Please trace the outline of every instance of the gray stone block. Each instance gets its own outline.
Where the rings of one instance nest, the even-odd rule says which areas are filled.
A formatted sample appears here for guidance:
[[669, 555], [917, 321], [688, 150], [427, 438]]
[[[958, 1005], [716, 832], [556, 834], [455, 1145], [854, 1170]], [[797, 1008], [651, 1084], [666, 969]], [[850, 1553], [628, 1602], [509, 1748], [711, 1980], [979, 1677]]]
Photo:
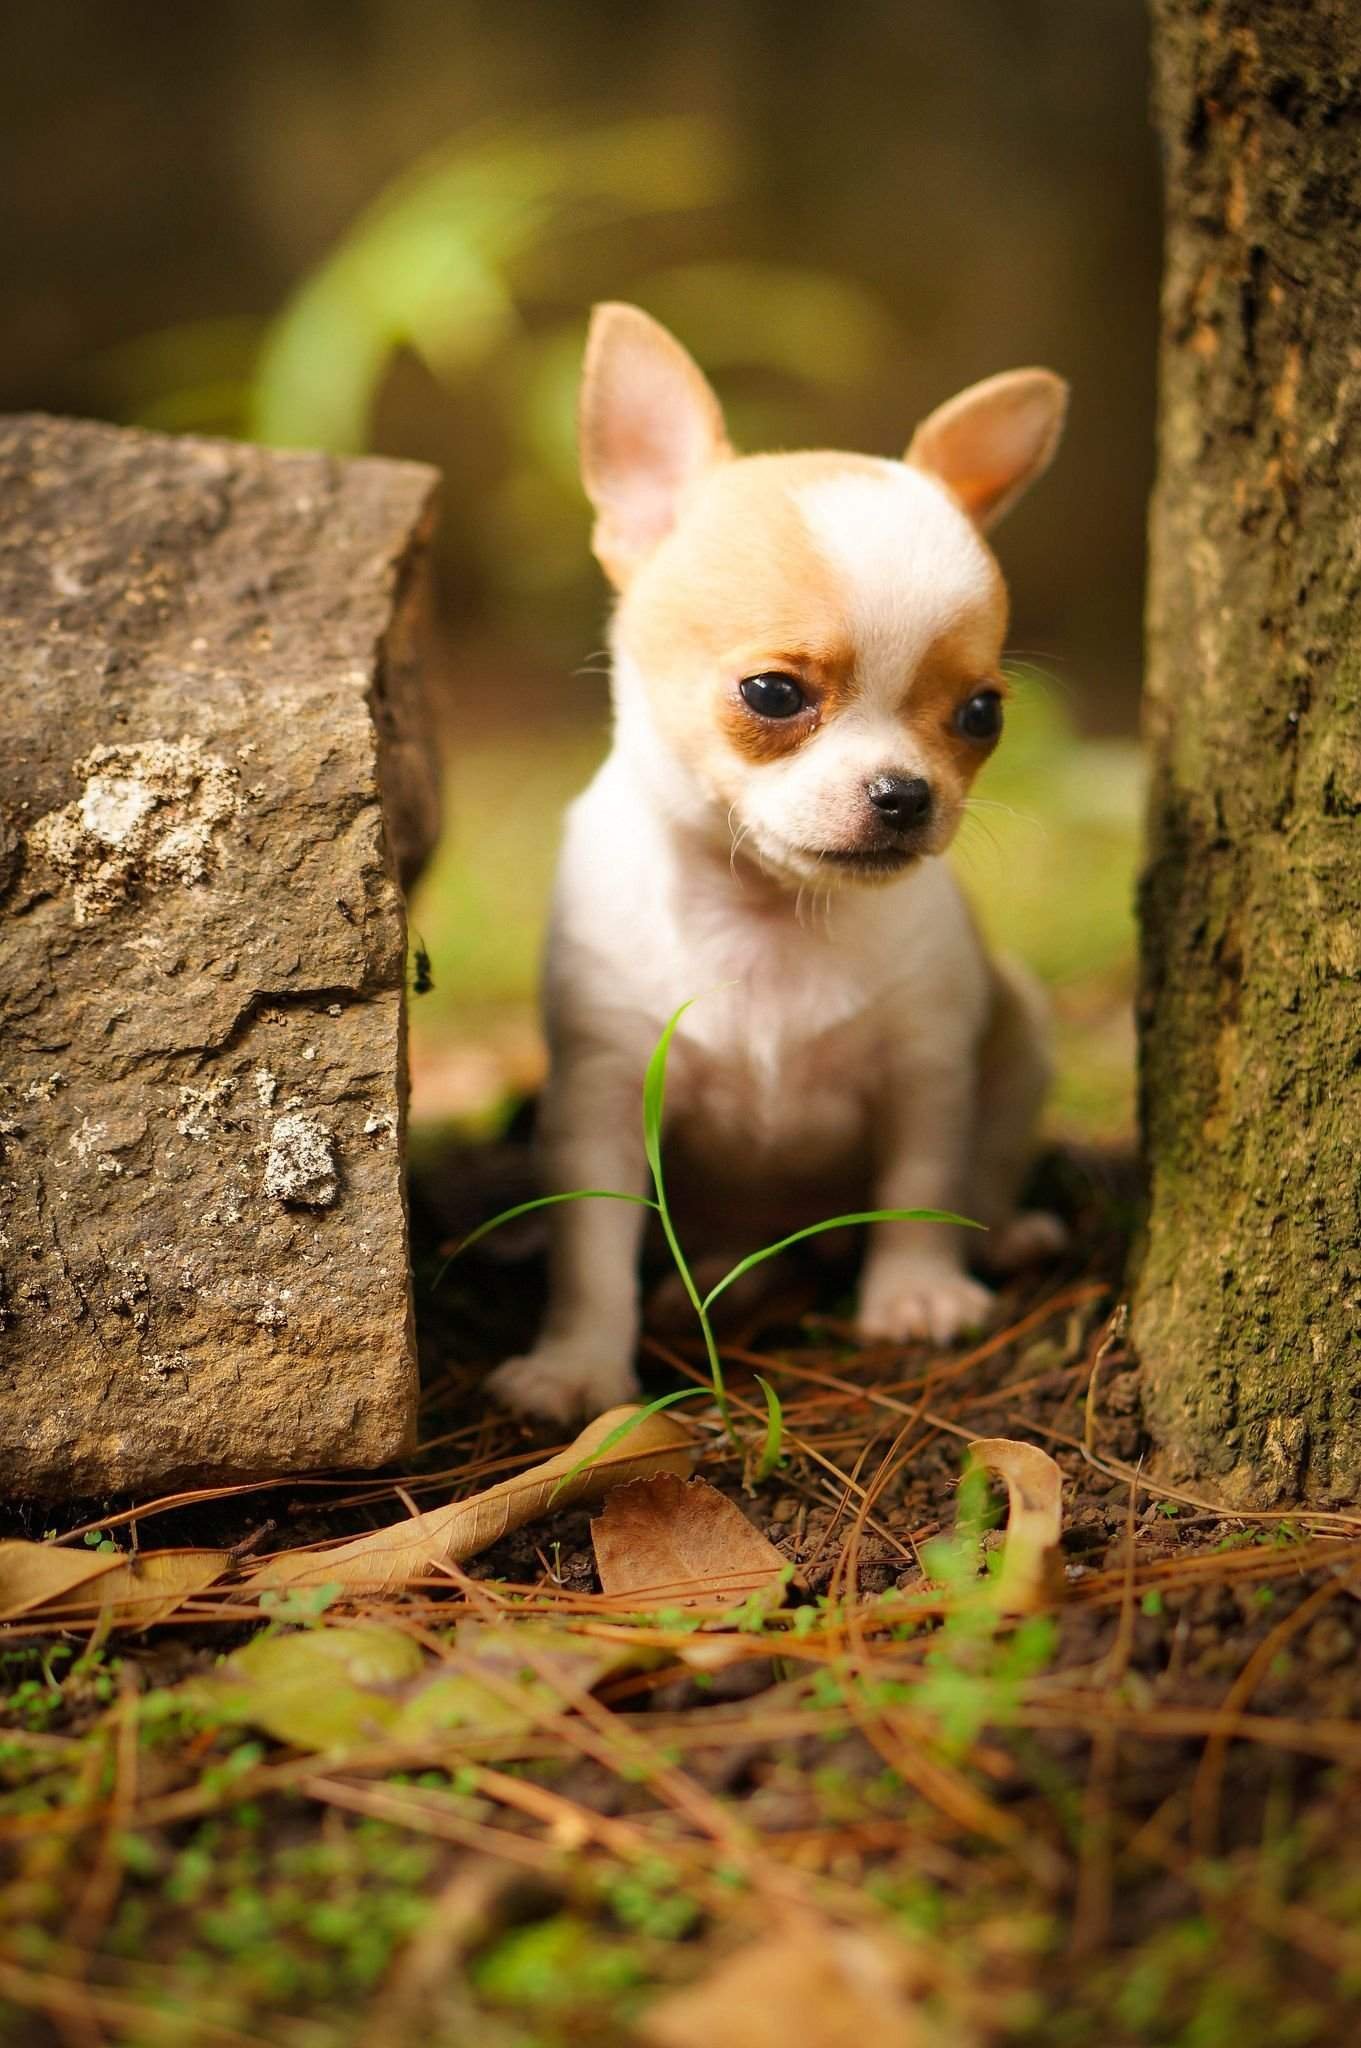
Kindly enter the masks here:
[[421, 556], [432, 518], [433, 472], [412, 464], [346, 461], [29, 416], [0, 421], [0, 1490], [46, 1498], [384, 1461], [411, 1442], [417, 1389], [403, 1183], [405, 918], [402, 888], [430, 847], [438, 811], [414, 649]]

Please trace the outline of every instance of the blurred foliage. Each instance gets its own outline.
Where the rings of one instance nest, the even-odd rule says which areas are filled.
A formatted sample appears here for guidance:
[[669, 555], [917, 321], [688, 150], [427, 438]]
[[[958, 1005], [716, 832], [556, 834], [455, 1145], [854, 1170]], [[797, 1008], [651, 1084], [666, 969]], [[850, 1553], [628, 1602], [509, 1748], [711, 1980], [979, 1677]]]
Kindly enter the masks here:
[[161, 331], [109, 353], [102, 368], [137, 423], [174, 431], [211, 432], [352, 454], [372, 447], [375, 409], [396, 357], [406, 351], [453, 393], [473, 387], [494, 413], [501, 473], [480, 480], [480, 517], [467, 535], [490, 582], [509, 593], [553, 591], [582, 577], [585, 514], [576, 473], [575, 404], [587, 310], [584, 298], [563, 311], [543, 274], [579, 255], [581, 276], [592, 275], [591, 237], [622, 222], [634, 225], [626, 266], [609, 265], [610, 295], [634, 298], [676, 329], [709, 369], [753, 371], [763, 383], [730, 409], [738, 442], [788, 438], [801, 411], [789, 387], [861, 388], [889, 357], [894, 326], [870, 292], [855, 282], [812, 269], [757, 260], [648, 264], [647, 218], [709, 208], [732, 195], [743, 175], [736, 154], [719, 129], [696, 117], [655, 117], [584, 128], [562, 123], [453, 141], [423, 157], [369, 205], [271, 320], [217, 319]]
[[708, 205], [727, 188], [731, 175], [717, 136], [693, 120], [652, 119], [588, 131], [567, 130], [452, 144], [419, 163], [377, 199], [319, 268], [306, 278], [265, 337], [254, 380], [250, 424], [253, 438], [355, 452], [365, 447], [376, 390], [396, 348], [409, 346], [436, 375], [456, 379], [510, 345], [522, 325], [514, 291], [514, 272], [543, 245], [611, 218]]
[[957, 844], [956, 861], [994, 943], [1022, 955], [1051, 986], [1118, 971], [1131, 955], [1134, 937], [1133, 872], [1143, 799], [1143, 763], [1137, 743], [1123, 739], [1096, 740], [1079, 737], [1058, 679], [1031, 664], [1006, 663], [1011, 689], [1004, 741], [982, 777]]

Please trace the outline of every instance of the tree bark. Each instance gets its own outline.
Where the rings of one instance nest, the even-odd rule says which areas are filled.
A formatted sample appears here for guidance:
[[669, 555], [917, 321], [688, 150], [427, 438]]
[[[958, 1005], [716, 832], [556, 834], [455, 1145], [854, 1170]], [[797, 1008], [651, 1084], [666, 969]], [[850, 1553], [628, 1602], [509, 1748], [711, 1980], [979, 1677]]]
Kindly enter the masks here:
[[1167, 241], [1162, 327], [1159, 473], [1152, 507], [1147, 718], [1152, 777], [1147, 864], [1142, 886], [1141, 1104], [1151, 1203], [1132, 1304], [1147, 1418], [1166, 1473], [1194, 1475], [1231, 1502], [1355, 1501], [1361, 1493], [1361, 529], [1361, 19], [1350, 0], [1154, 0], [1156, 97], [1166, 159]]

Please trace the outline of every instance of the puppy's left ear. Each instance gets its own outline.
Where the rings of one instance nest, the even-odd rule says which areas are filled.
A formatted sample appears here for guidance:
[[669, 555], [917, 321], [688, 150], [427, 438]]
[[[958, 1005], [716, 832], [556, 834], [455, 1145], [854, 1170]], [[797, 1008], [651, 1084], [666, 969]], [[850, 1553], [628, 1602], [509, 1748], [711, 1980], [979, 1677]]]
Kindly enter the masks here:
[[1059, 442], [1067, 406], [1067, 382], [1046, 369], [1030, 368], [1001, 373], [972, 386], [937, 408], [917, 427], [904, 459], [944, 482], [981, 530], [987, 528], [1002, 516], [1049, 465]]
[[621, 589], [673, 527], [684, 492], [714, 465], [732, 455], [717, 397], [692, 358], [665, 328], [634, 306], [609, 302], [594, 308], [588, 337], [579, 404], [579, 439], [583, 483], [597, 514], [592, 547], [611, 581]]

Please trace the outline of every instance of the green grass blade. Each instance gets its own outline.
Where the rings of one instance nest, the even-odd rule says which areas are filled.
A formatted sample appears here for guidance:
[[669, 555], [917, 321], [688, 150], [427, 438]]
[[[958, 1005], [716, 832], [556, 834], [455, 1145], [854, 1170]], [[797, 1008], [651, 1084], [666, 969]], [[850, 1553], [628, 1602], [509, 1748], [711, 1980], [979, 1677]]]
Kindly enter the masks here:
[[661, 1159], [661, 1135], [664, 1109], [667, 1062], [671, 1044], [680, 1021], [696, 999], [691, 998], [680, 1006], [669, 1019], [650, 1057], [645, 1075], [643, 1093], [643, 1112], [646, 1155], [656, 1184], [659, 1204], [664, 1217], [666, 1212]]
[[617, 1200], [657, 1210], [657, 1202], [648, 1197], [618, 1190], [586, 1189], [552, 1194], [531, 1199], [503, 1210], [468, 1234], [442, 1264], [431, 1285], [437, 1288], [451, 1264], [475, 1243], [502, 1225], [529, 1212], [563, 1203], [589, 1199], [606, 1199]]
[[[646, 1156], [656, 1184], [659, 1207], [664, 1224], [668, 1224], [668, 1213], [662, 1173], [661, 1144], [667, 1065], [670, 1048], [681, 1019], [699, 998], [692, 997], [678, 1007], [667, 1022], [648, 1062], [643, 1087], [643, 1113]], [[734, 986], [734, 982], [723, 982], [707, 993], [713, 993]], [[698, 1297], [692, 1293], [692, 1298], [698, 1307]]]
[[758, 1485], [764, 1482], [781, 1462], [784, 1430], [782, 1408], [778, 1395], [770, 1384], [759, 1374], [755, 1376], [764, 1394], [767, 1410], [767, 1428], [763, 1448], [755, 1469], [755, 1480]]
[[[654, 1183], [657, 1209], [667, 1243], [689, 1299], [703, 1323], [703, 1313], [697, 1288], [674, 1229], [666, 1196], [661, 1153], [667, 1063], [671, 1044], [680, 1021], [696, 999], [692, 998], [681, 1005], [669, 1019], [650, 1057], [644, 1078], [643, 1111], [645, 1150]], [[715, 1379], [715, 1389], [727, 1416], [721, 1378], [719, 1373]]]
[[696, 1312], [705, 1343], [714, 1394], [727, 1433], [735, 1444], [739, 1442], [732, 1422], [718, 1350], [706, 1312], [673, 1225], [666, 1196], [661, 1155], [667, 1061], [671, 1045], [680, 1020], [697, 998], [691, 998], [681, 1005], [669, 1019], [651, 1055], [645, 1075], [643, 1108], [645, 1149], [656, 1192], [656, 1204], [667, 1243], [689, 1299]]
[[846, 1213], [808, 1226], [742, 1259], [713, 1287], [700, 1305], [705, 1312], [727, 1288], [751, 1269], [801, 1241], [838, 1228], [893, 1221], [913, 1221], [936, 1222], [978, 1229], [987, 1227], [953, 1212], [930, 1209], [890, 1209]]
[[694, 1387], [680, 1390], [657, 1398], [643, 1406], [609, 1432], [599, 1445], [582, 1457], [558, 1480], [549, 1498], [550, 1506], [564, 1486], [584, 1470], [597, 1463], [646, 1419], [685, 1400], [711, 1394], [709, 1387]]

